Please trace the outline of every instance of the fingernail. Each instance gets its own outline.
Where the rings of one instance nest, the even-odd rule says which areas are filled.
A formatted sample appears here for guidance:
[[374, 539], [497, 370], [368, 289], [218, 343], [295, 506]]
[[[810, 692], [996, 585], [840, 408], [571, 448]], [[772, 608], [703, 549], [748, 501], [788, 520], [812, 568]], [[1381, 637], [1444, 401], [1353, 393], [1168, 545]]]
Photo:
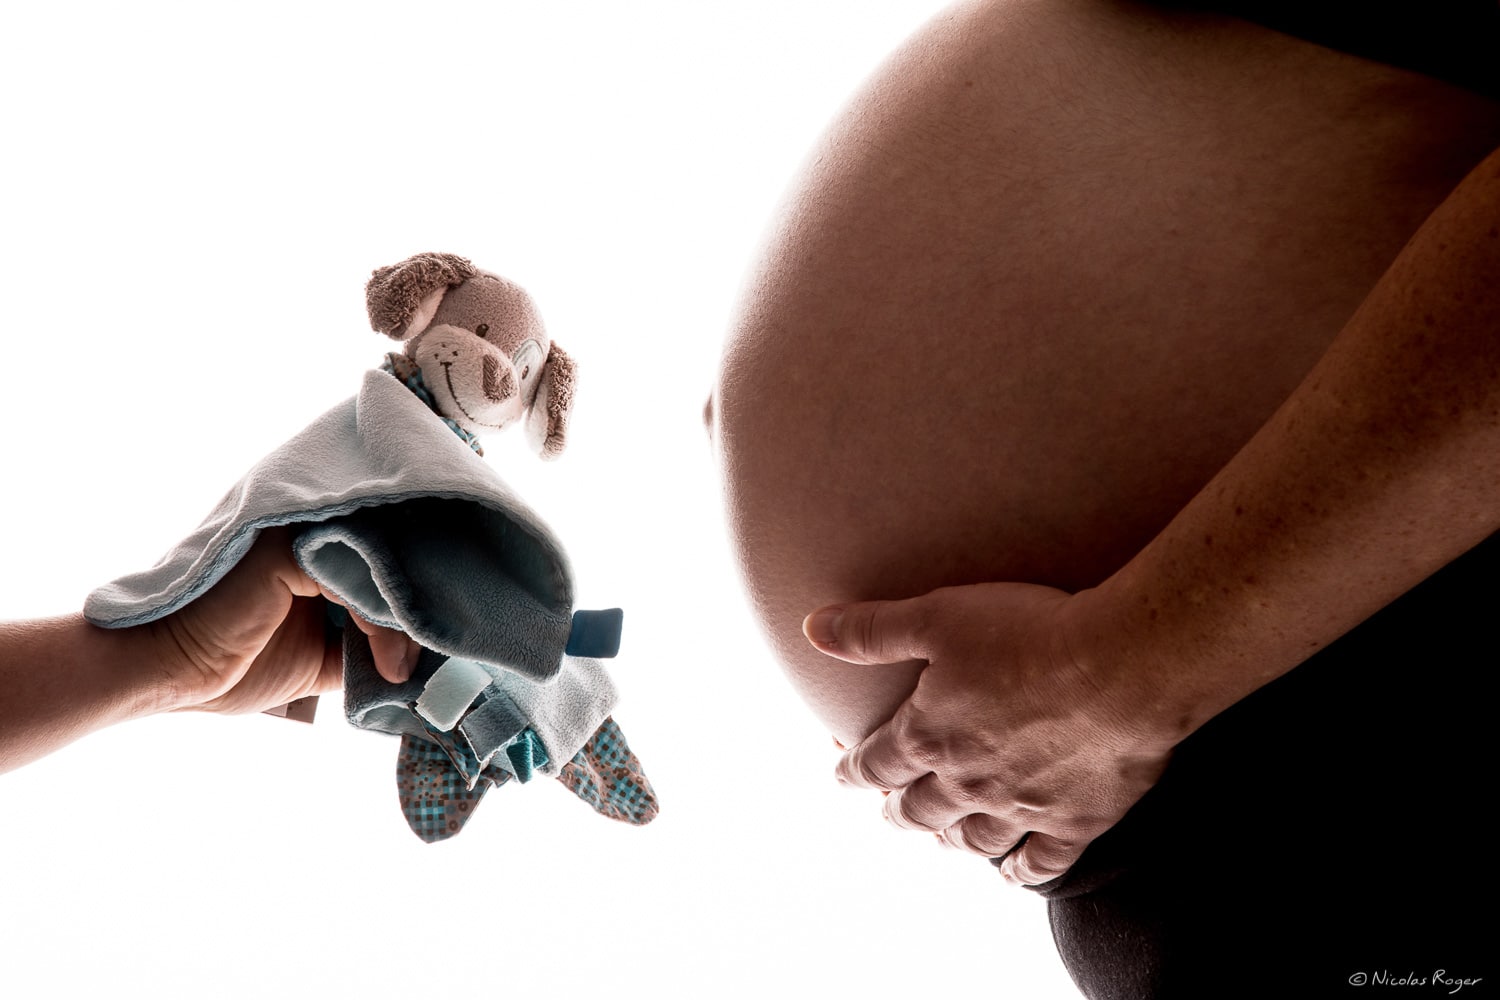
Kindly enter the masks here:
[[838, 631], [843, 615], [843, 608], [829, 608], [817, 611], [806, 618], [803, 625], [804, 634], [812, 642], [825, 645], [837, 645]]

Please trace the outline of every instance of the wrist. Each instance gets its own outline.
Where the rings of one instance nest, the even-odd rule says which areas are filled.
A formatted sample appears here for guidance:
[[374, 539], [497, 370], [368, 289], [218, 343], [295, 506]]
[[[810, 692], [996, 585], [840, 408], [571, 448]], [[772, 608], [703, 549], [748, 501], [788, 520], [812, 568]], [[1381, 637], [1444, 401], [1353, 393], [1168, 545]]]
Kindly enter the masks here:
[[174, 707], [175, 692], [156, 655], [146, 628], [114, 630], [99, 628], [76, 614], [56, 618], [0, 624], [0, 724], [0, 772], [38, 758], [95, 730]]
[[167, 667], [168, 659], [157, 634], [155, 623], [119, 629], [106, 629], [83, 623], [81, 627], [86, 630], [81, 640], [101, 667], [101, 680], [115, 708], [113, 723], [176, 710], [185, 704], [184, 688]]
[[1064, 617], [1063, 638], [1074, 662], [1100, 693], [1122, 732], [1135, 744], [1155, 750], [1168, 750], [1246, 693], [1229, 684], [1218, 666], [1223, 655], [1214, 642], [1161, 612], [1148, 596], [1140, 594], [1120, 573], [1097, 586], [1074, 594]]

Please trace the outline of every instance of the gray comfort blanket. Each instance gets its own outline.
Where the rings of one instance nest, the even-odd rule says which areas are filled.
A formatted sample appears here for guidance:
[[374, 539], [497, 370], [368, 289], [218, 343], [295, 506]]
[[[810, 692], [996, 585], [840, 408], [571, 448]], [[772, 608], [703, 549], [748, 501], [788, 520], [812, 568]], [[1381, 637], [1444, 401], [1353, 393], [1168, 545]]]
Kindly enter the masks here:
[[229, 491], [203, 523], [151, 569], [119, 579], [91, 593], [83, 609], [90, 621], [107, 628], [136, 625], [168, 615], [217, 583], [248, 550], [265, 527], [306, 524], [296, 543], [297, 558], [312, 576], [370, 621], [405, 631], [425, 647], [444, 654], [494, 662], [539, 680], [555, 675], [571, 629], [572, 586], [565, 553], [550, 531], [486, 464], [394, 377], [372, 370], [365, 375], [359, 395], [330, 410], [261, 461]]
[[[538, 771], [558, 777], [603, 813], [639, 824], [655, 815], [655, 798], [609, 715], [616, 693], [597, 658], [615, 655], [619, 637], [620, 612], [574, 612], [571, 574], [563, 549], [547, 527], [472, 450], [394, 376], [370, 370], [357, 396], [335, 407], [255, 465], [226, 495], [205, 521], [149, 570], [120, 578], [88, 595], [84, 615], [97, 626], [126, 627], [164, 618], [213, 586], [244, 556], [264, 528], [297, 525], [295, 557], [312, 578], [369, 621], [404, 631], [425, 648], [417, 670], [405, 685], [389, 685], [375, 672], [358, 629], [345, 628], [345, 710], [352, 724], [403, 736], [398, 778], [407, 819], [422, 838], [435, 841], [458, 831], [483, 788]], [[622, 765], [640, 779], [631, 787], [604, 787], [592, 768]]]

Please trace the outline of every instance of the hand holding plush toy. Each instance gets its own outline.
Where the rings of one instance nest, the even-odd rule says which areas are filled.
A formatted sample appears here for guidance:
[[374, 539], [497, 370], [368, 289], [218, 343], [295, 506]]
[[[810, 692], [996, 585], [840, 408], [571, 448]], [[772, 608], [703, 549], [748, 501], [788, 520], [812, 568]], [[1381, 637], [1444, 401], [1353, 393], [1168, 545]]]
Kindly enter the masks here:
[[354, 726], [402, 736], [397, 785], [411, 829], [428, 842], [457, 834], [488, 787], [541, 773], [557, 777], [603, 815], [640, 825], [658, 811], [654, 793], [610, 714], [617, 695], [600, 662], [618, 651], [620, 611], [576, 611], [566, 553], [548, 527], [478, 455], [478, 436], [524, 423], [541, 456], [552, 459], [564, 449], [573, 394], [574, 364], [548, 337], [522, 289], [451, 254], [422, 254], [376, 272], [366, 288], [373, 328], [406, 343], [405, 352], [388, 354], [383, 370], [365, 372], [358, 395], [329, 410], [250, 468], [202, 523], [150, 569], [120, 578], [90, 593], [84, 615], [97, 626], [117, 629], [161, 620], [208, 591], [242, 559], [266, 530], [286, 529], [296, 561], [320, 589], [368, 623], [403, 633], [422, 648], [409, 679], [390, 683], [376, 672], [365, 632], [342, 628], [345, 712]]

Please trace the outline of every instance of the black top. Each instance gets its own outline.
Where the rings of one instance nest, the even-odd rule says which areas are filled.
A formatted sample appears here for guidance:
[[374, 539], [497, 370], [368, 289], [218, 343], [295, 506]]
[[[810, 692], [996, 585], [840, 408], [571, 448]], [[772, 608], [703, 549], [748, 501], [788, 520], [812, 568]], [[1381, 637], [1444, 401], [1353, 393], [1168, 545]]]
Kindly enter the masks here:
[[1426, 74], [1500, 100], [1500, 0], [1395, 0], [1381, 3], [1368, 0], [1216, 0], [1168, 0], [1166, 6], [1211, 10], [1228, 14], [1333, 49]]

